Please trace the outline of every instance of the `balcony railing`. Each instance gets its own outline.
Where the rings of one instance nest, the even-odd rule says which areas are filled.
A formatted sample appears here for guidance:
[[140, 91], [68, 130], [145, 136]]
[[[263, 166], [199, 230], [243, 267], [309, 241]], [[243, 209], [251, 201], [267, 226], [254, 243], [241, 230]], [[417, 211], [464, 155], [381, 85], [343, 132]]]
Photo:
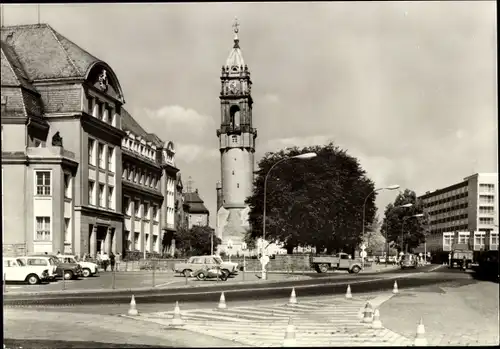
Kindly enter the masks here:
[[217, 130], [217, 136], [219, 136], [224, 133], [229, 134], [233, 134], [248, 133], [257, 134], [257, 129], [253, 128], [248, 125], [221, 125], [221, 128]]
[[32, 157], [50, 157], [59, 156], [75, 160], [75, 153], [72, 152], [67, 150], [62, 147], [54, 146], [42, 148], [36, 147], [28, 147], [27, 150], [27, 156]]

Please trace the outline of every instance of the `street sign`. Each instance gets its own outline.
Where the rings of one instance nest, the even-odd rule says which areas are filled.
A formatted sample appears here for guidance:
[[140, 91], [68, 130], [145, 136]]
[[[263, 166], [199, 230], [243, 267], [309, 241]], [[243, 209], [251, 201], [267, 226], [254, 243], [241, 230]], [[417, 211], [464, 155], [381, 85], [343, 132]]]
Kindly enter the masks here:
[[367, 252], [363, 250], [364, 251], [361, 251], [360, 255], [363, 259], [364, 258], [367, 256]]
[[244, 241], [241, 246], [241, 247], [242, 250], [246, 250], [247, 249], [247, 245]]
[[363, 252], [366, 248], [365, 244], [362, 244], [360, 247]]

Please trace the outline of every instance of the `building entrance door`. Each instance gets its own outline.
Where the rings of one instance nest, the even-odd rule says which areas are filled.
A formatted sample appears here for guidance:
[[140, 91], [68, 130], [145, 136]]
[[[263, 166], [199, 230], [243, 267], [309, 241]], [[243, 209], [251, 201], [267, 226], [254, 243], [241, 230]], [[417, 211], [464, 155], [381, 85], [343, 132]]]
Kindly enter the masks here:
[[108, 228], [105, 226], [97, 226], [96, 243], [97, 241], [96, 246], [97, 253], [102, 253], [106, 252], [105, 245], [106, 236]]

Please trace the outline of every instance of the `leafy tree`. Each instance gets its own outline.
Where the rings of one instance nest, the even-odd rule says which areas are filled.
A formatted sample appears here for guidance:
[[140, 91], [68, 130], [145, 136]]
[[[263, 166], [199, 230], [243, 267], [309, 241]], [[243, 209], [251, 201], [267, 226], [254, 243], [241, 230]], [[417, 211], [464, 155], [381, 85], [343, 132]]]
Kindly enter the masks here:
[[[414, 191], [407, 189], [403, 192], [400, 192], [393, 203], [388, 204], [385, 210], [385, 217], [382, 226], [383, 235], [388, 237], [388, 240], [393, 242], [399, 251], [403, 251], [407, 248], [410, 252], [424, 241], [427, 230], [429, 217], [425, 213], [423, 217], [411, 217], [418, 214], [423, 214], [423, 208], [422, 203], [417, 197]], [[406, 204], [412, 204], [412, 207], [400, 207]]]
[[[194, 226], [190, 229], [182, 228], [176, 232], [176, 246], [179, 250], [183, 251], [183, 254], [191, 256], [192, 255], [206, 255], [211, 253], [211, 237], [215, 230], [208, 226]], [[213, 242], [214, 252], [217, 247], [221, 242], [220, 238], [219, 238], [214, 235]]]
[[[288, 148], [275, 153], [268, 153], [260, 160], [252, 195], [246, 201], [250, 208], [249, 220], [252, 227], [251, 237], [255, 238], [262, 237], [262, 229], [265, 176], [273, 165], [284, 159], [314, 151], [318, 156], [307, 160], [289, 159], [274, 167], [268, 178], [266, 196], [266, 240], [271, 241], [277, 240], [283, 243], [289, 254], [298, 246], [314, 246], [318, 252], [326, 248], [329, 253], [342, 250], [350, 253], [361, 241], [363, 206], [364, 200], [374, 189], [374, 185], [360, 165], [357, 159], [349, 155], [344, 151], [331, 143], [325, 146], [316, 146], [301, 148]], [[376, 192], [367, 198], [365, 223], [368, 225], [373, 220], [376, 210], [375, 204]]]
[[253, 236], [252, 235], [251, 229], [248, 229], [245, 234], [244, 239], [244, 241], [247, 245], [247, 249], [249, 250], [253, 250], [257, 248], [257, 239]]

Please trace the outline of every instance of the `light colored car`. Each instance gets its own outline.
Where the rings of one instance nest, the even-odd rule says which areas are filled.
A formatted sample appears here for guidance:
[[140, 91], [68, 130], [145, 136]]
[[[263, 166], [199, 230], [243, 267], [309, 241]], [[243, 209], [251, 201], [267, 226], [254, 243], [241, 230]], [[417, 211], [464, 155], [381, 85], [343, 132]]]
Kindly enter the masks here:
[[22, 261], [24, 265], [29, 266], [45, 267], [48, 271], [48, 281], [54, 281], [57, 275], [56, 271], [57, 269], [57, 265], [56, 261], [49, 256], [45, 255], [43, 256], [22, 256], [16, 258]]
[[238, 263], [232, 262], [224, 262], [220, 256], [212, 255], [214, 256], [194, 256], [189, 258], [187, 262], [183, 263], [176, 263], [173, 269], [175, 272], [180, 273], [187, 277], [187, 276], [191, 276], [191, 273], [199, 270], [205, 267], [218, 267], [228, 275], [233, 275], [238, 273]]
[[47, 266], [35, 265], [26, 265], [21, 258], [8, 257], [3, 257], [3, 267], [4, 279], [5, 281], [26, 282], [31, 285], [35, 285], [47, 280], [49, 276], [49, 269]]
[[94, 276], [98, 275], [98, 265], [94, 263], [90, 262], [81, 261], [77, 261], [75, 256], [73, 255], [57, 255], [57, 257], [61, 262], [66, 263], [71, 263], [78, 264], [80, 265], [82, 269], [82, 273], [83, 277], [87, 277]]

